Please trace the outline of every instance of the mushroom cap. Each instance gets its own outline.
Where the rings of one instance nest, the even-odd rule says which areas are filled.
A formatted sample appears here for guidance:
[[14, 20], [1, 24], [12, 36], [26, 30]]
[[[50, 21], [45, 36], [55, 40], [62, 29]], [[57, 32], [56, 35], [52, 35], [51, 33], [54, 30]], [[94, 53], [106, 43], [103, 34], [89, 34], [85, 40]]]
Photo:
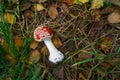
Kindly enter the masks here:
[[52, 36], [52, 31], [48, 26], [44, 25], [45, 26], [40, 26], [35, 29], [34, 34], [34, 39], [37, 41], [41, 41], [47, 38]]

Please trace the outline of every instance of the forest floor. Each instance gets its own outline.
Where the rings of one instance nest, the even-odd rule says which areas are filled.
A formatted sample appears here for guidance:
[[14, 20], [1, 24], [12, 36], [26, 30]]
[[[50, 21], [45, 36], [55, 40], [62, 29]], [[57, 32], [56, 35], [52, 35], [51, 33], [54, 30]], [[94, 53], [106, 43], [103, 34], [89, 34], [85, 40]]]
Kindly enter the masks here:
[[[112, 2], [108, 2], [105, 0], [99, 3], [99, 0], [81, 0], [79, 3], [80, 0], [19, 0], [4, 0], [2, 1], [0, 0], [0, 80], [119, 80], [120, 76], [120, 5]], [[55, 46], [63, 53], [65, 57], [64, 57], [63, 61], [56, 64], [52, 63], [48, 60], [49, 52], [47, 48], [43, 42], [36, 42], [33, 37], [33, 33], [36, 28], [42, 25], [46, 25], [53, 30], [52, 40]], [[92, 2], [98, 1], [99, 4]], [[87, 1], [83, 3], [81, 3], [82, 1]], [[75, 3], [74, 1], [79, 1]]]

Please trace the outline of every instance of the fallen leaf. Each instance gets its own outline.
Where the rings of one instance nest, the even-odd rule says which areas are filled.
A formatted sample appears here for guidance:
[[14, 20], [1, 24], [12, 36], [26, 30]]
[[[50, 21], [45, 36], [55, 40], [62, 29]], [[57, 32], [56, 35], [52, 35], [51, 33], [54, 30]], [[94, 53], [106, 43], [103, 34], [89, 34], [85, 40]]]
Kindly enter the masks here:
[[7, 54], [13, 57], [14, 56], [11, 50], [5, 40], [3, 40], [1, 44], [5, 52], [5, 54]]
[[35, 4], [31, 7], [33, 11], [40, 11], [44, 10], [44, 8], [42, 4]]
[[30, 48], [33, 49], [37, 48], [39, 43], [35, 41], [34, 41], [30, 44]]
[[89, 2], [89, 0], [75, 0], [75, 3], [84, 3], [82, 4]]
[[48, 0], [38, 0], [38, 3], [43, 3], [47, 1]]
[[18, 49], [19, 48], [24, 46], [24, 42], [21, 37], [15, 37], [15, 45]]
[[41, 56], [40, 52], [37, 50], [33, 50], [30, 54], [29, 59], [28, 57], [28, 62], [29, 64], [36, 63], [40, 60]]
[[16, 20], [14, 15], [10, 13], [7, 13], [4, 15], [4, 19], [10, 24], [16, 23], [15, 22]]
[[69, 9], [67, 5], [64, 3], [62, 3], [61, 7], [61, 11], [64, 13], [69, 13]]
[[62, 79], [64, 78], [64, 67], [58, 67], [54, 69], [53, 72], [54, 75], [59, 78]]
[[99, 65], [105, 68], [111, 67], [110, 66], [110, 64], [104, 62]]
[[[58, 37], [54, 36], [52, 38], [53, 44], [54, 44], [56, 48], [58, 48], [62, 46], [62, 42], [61, 41]], [[45, 55], [49, 55], [49, 52], [46, 46], [43, 46], [41, 50], [41, 54], [42, 53]]]
[[61, 0], [64, 2], [68, 4], [69, 5], [74, 5], [75, 0]]
[[61, 41], [57, 36], [53, 36], [52, 39], [53, 43], [57, 49], [58, 48], [61, 47], [63, 45]]
[[49, 15], [51, 19], [55, 19], [58, 15], [57, 6], [57, 4], [53, 4], [49, 7], [48, 11], [48, 15]]
[[12, 0], [13, 4], [19, 4], [19, 0]]
[[103, 15], [111, 13], [113, 10], [109, 7], [106, 8], [100, 11], [100, 14]]
[[24, 16], [28, 18], [34, 18], [34, 14], [31, 10], [27, 10], [24, 12]]
[[11, 76], [9, 75], [8, 75], [4, 78], [6, 79], [0, 79], [3, 80], [12, 80]]
[[91, 48], [87, 48], [89, 49], [82, 50], [78, 55], [78, 58], [81, 59], [87, 59], [92, 58], [93, 54], [91, 53], [93, 52]]
[[69, 14], [73, 19], [75, 16], [75, 15], [71, 13]]
[[30, 8], [31, 7], [31, 3], [28, 2], [23, 4], [20, 6], [20, 11], [24, 11]]
[[103, 37], [101, 44], [100, 43], [101, 48], [105, 53], [108, 52], [109, 52], [113, 45], [113, 42], [111, 38], [107, 37], [105, 37], [104, 39]]
[[100, 11], [98, 10], [92, 10], [91, 13], [91, 18], [96, 22], [100, 21], [101, 19]]
[[13, 58], [15, 57], [10, 56], [12, 55], [6, 53], [5, 56], [6, 60], [7, 59], [9, 67], [10, 66], [11, 66], [13, 62], [15, 62], [17, 61]]
[[46, 46], [43, 46], [41, 50], [41, 53], [45, 55], [49, 55], [49, 52]]
[[120, 13], [116, 12], [112, 12], [114, 13], [109, 14], [107, 19], [109, 23], [120, 23]]
[[39, 0], [28, 0], [31, 2], [37, 2]]
[[8, 46], [4, 39], [0, 39], [2, 40], [0, 41], [5, 53], [5, 57], [8, 62], [8, 65], [11, 66], [13, 62], [17, 61], [14, 59], [16, 58], [14, 58], [11, 50]]
[[98, 9], [104, 6], [103, 0], [93, 0], [92, 2], [91, 9]]
[[82, 80], [87, 80], [85, 77], [82, 73], [79, 73], [79, 78]]

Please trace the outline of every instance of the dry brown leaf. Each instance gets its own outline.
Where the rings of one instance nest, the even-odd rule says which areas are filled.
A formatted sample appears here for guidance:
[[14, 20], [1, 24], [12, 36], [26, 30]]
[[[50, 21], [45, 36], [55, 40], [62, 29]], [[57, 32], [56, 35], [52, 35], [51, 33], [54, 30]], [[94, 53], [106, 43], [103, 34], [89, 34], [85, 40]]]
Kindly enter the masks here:
[[16, 47], [19, 47], [17, 48], [23, 47], [24, 43], [24, 42], [21, 37], [15, 37], [15, 43]]
[[104, 52], [109, 52], [112, 47], [113, 43], [112, 39], [108, 37], [106, 37], [102, 39], [102, 43], [100, 44], [101, 48]]
[[4, 16], [4, 18], [7, 22], [11, 24], [15, 23], [16, 20], [14, 15], [10, 13], [6, 13]]
[[48, 15], [49, 15], [51, 19], [55, 19], [58, 15], [57, 6], [57, 4], [53, 4], [49, 7], [48, 11]]
[[0, 80], [12, 80], [11, 76], [8, 74], [9, 75], [5, 75], [7, 76], [3, 79]]
[[101, 19], [100, 11], [98, 10], [95, 10], [91, 11], [91, 18], [96, 22], [100, 21]]
[[30, 8], [31, 7], [31, 3], [28, 2], [23, 4], [20, 6], [20, 11], [24, 11]]
[[11, 63], [16, 61], [14, 60], [16, 59], [14, 59], [12, 51], [10, 49], [4, 39], [2, 39], [1, 42], [1, 44], [5, 52], [5, 58], [7, 59], [9, 63], [8, 62], [9, 66], [11, 66]]
[[19, 4], [19, 0], [12, 0], [13, 4]]
[[9, 67], [10, 66], [11, 66], [13, 62], [16, 62], [16, 60], [14, 59], [15, 58], [10, 55], [6, 53], [5, 56], [6, 60], [7, 59]]
[[111, 13], [113, 10], [112, 8], [108, 7], [107, 7], [99, 12], [101, 13], [99, 14], [103, 15]]
[[69, 5], [74, 5], [75, 1], [76, 0], [61, 0], [64, 2], [68, 4]]
[[98, 9], [104, 6], [103, 0], [93, 0], [92, 2], [91, 9]]
[[24, 16], [28, 18], [34, 18], [34, 14], [31, 10], [27, 10], [24, 12]]
[[[54, 45], [55, 45], [56, 48], [58, 48], [62, 46], [62, 42], [61, 41], [58, 37], [54, 36], [53, 36], [52, 40]], [[42, 53], [45, 55], [49, 55], [49, 52], [46, 46], [43, 46], [41, 50], [41, 54]]]
[[[91, 54], [92, 53], [92, 49], [89, 48], [81, 51], [78, 55], [78, 57], [79, 59], [89, 59], [89, 58], [92, 58], [93, 54]], [[91, 53], [90, 53], [91, 52]]]
[[29, 0], [29, 2], [37, 2], [39, 0]]
[[33, 50], [30, 54], [30, 55], [28, 59], [28, 63], [31, 64], [34, 62], [35, 63], [36, 63], [40, 60], [41, 56], [40, 52], [37, 50]]
[[120, 13], [116, 12], [114, 12], [108, 15], [108, 19], [107, 17], [109, 23], [120, 23]]
[[35, 4], [31, 7], [33, 11], [40, 11], [44, 10], [44, 8], [42, 4]]
[[34, 41], [30, 44], [30, 48], [33, 49], [37, 48], [39, 43], [35, 41]]
[[64, 76], [64, 68], [65, 67], [61, 66], [59, 67], [58, 67], [53, 70], [53, 74], [57, 77], [63, 80]]
[[69, 11], [68, 6], [64, 3], [62, 3], [61, 8], [62, 12], [65, 13], [69, 13]]
[[110, 64], [104, 62], [99, 65], [105, 68], [111, 67], [110, 66]]
[[49, 52], [46, 46], [43, 46], [41, 50], [41, 53], [45, 55], [49, 55]]

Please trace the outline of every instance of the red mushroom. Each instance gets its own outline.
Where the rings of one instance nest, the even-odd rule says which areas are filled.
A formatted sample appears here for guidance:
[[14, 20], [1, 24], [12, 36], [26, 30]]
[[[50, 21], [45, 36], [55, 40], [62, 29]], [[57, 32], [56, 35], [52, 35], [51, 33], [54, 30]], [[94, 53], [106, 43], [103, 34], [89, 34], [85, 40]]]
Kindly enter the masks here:
[[52, 42], [51, 38], [52, 36], [52, 31], [49, 27], [48, 29], [48, 26], [47, 26], [43, 25], [45, 26], [40, 26], [35, 29], [34, 34], [34, 38], [35, 40], [41, 42], [39, 41], [44, 41], [44, 42], [48, 49], [50, 54], [49, 59], [51, 62], [56, 63], [62, 61], [62, 60], [64, 57], [64, 55], [56, 48]]

